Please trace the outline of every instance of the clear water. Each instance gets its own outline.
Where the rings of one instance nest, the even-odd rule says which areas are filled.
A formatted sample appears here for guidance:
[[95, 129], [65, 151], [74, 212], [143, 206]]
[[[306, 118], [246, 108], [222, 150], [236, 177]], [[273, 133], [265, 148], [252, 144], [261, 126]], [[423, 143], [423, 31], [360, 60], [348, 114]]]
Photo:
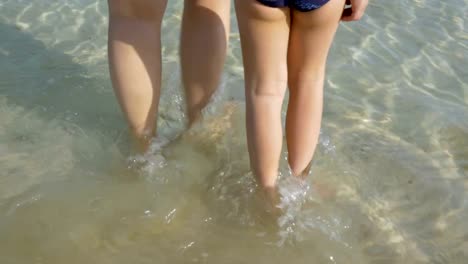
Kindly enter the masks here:
[[[326, 101], [321, 141], [309, 182], [303, 185], [288, 177], [286, 162], [281, 167], [282, 214], [275, 218], [260, 210], [262, 203], [255, 194], [255, 184], [249, 171], [244, 136], [243, 90], [239, 38], [234, 18], [228, 62], [221, 91], [207, 114], [208, 120], [181, 142], [162, 148], [156, 144], [150, 155], [130, 156], [125, 124], [114, 98], [108, 77], [106, 54], [107, 9], [105, 1], [85, 0], [0, 0], [0, 264], [32, 263], [399, 263], [468, 263], [468, 71], [466, 65], [468, 53], [468, 33], [466, 28], [467, 0], [430, 0], [372, 1], [366, 17], [360, 23], [342, 24], [330, 55], [326, 88]], [[167, 139], [183, 127], [183, 109], [177, 47], [182, 1], [170, 0], [164, 27], [164, 91], [161, 110], [161, 139]], [[127, 166], [138, 167], [137, 173], [126, 170]]]

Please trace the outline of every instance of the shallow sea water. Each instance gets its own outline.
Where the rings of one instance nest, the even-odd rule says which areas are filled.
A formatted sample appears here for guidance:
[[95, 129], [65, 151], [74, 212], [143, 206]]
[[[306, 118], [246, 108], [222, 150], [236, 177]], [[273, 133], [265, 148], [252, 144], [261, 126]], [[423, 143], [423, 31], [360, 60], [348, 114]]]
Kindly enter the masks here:
[[[182, 2], [170, 0], [163, 28], [163, 97], [160, 116], [161, 137], [148, 155], [136, 156], [130, 153], [126, 127], [114, 97], [108, 76], [106, 55], [107, 11], [106, 1], [78, 0], [44, 1], [0, 0], [0, 264], [37, 263], [319, 263], [468, 263], [468, 89], [468, 33], [466, 28], [467, 0], [436, 1], [430, 0], [371, 1], [367, 14], [360, 23], [342, 24], [330, 54], [325, 92], [325, 109], [320, 144], [308, 182], [300, 183], [289, 177], [286, 160], [282, 159], [280, 188], [282, 213], [275, 218], [261, 210], [262, 202], [255, 193], [256, 186], [249, 169], [244, 130], [243, 85], [239, 38], [234, 15], [229, 54], [220, 92], [206, 113], [207, 120], [184, 139], [167, 147], [160, 146], [183, 129], [184, 119], [177, 46]], [[128, 171], [127, 166], [139, 168]]]

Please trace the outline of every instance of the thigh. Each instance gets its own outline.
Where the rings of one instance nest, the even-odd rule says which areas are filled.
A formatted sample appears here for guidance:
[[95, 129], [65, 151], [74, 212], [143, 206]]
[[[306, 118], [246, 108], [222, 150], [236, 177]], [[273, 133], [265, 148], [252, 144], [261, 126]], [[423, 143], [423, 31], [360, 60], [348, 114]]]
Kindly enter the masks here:
[[291, 32], [288, 55], [288, 64], [289, 80], [294, 81], [298, 79], [309, 78], [313, 78], [318, 75], [314, 73], [319, 73], [324, 70], [329, 49], [331, 45], [343, 11], [345, 0], [330, 0], [328, 3], [317, 9], [309, 12], [304, 12], [293, 10], [291, 17]]
[[263, 5], [256, 0], [236, 0], [236, 10], [241, 38], [245, 77], [246, 81], [246, 89], [253, 89], [247, 92], [278, 95], [283, 92], [282, 83], [286, 87], [287, 77], [287, 55], [289, 34], [290, 8], [273, 8]]
[[109, 10], [109, 14], [112, 16], [119, 16], [135, 18], [149, 20], [162, 20], [166, 6], [168, 0], [108, 0]]

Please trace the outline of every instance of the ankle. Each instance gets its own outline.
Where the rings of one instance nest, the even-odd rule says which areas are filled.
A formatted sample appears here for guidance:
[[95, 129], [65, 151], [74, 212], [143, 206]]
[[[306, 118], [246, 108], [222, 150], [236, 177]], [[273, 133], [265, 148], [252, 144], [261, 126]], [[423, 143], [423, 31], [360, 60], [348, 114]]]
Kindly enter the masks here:
[[303, 178], [307, 177], [310, 173], [311, 168], [312, 164], [312, 161], [311, 161], [305, 165], [301, 164], [300, 166], [297, 164], [291, 164], [290, 162], [290, 169], [293, 175], [297, 177]]

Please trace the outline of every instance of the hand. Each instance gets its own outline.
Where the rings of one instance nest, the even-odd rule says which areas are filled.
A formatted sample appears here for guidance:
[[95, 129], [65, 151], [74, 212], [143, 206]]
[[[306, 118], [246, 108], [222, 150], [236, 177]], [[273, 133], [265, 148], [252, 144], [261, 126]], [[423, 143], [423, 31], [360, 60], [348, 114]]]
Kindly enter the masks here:
[[346, 0], [346, 5], [351, 5], [351, 7], [345, 8], [341, 19], [343, 21], [356, 21], [360, 19], [361, 19], [368, 4], [368, 0]]

